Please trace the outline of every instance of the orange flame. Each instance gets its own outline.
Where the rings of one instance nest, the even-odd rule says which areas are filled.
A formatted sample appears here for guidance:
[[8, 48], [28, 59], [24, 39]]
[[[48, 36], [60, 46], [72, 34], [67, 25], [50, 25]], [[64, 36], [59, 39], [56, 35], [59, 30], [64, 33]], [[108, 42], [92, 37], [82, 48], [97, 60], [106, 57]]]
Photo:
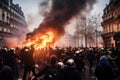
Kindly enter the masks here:
[[35, 50], [36, 49], [40, 49], [45, 47], [50, 46], [51, 43], [53, 42], [54, 36], [53, 32], [47, 32], [46, 34], [42, 35], [42, 36], [38, 34], [37, 36], [34, 36], [34, 39], [28, 39], [25, 43], [26, 46], [29, 46], [34, 45]]

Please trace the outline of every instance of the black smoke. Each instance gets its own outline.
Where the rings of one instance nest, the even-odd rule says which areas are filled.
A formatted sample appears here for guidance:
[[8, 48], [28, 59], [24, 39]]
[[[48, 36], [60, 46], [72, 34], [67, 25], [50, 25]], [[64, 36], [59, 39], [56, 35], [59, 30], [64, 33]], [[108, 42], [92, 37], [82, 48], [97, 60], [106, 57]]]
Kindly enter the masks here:
[[[41, 35], [47, 32], [47, 31], [51, 31], [51, 29], [54, 33], [54, 34], [58, 35], [55, 38], [56, 41], [60, 36], [64, 35], [65, 31], [64, 29], [66, 24], [70, 21], [69, 20], [76, 16], [78, 13], [81, 14], [83, 10], [84, 11], [88, 11], [87, 8], [88, 6], [90, 11], [93, 7], [93, 3], [94, 4], [98, 1], [96, 0], [52, 0], [52, 7], [50, 11], [45, 17], [45, 18], [41, 24], [40, 24], [38, 28], [33, 31], [33, 32], [28, 34], [27, 37], [27, 39], [31, 38], [35, 38], [33, 37], [39, 34], [41, 34]], [[48, 3], [46, 2], [41, 5], [45, 5]]]

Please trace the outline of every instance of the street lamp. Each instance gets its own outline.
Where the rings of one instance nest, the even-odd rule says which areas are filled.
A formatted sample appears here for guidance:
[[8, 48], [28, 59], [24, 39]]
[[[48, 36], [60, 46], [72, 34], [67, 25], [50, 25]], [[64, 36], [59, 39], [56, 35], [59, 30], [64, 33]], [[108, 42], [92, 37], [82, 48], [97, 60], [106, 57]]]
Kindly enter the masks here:
[[98, 47], [98, 43], [97, 34], [97, 24], [96, 26], [96, 47]]
[[96, 41], [95, 40], [96, 44], [96, 47], [98, 47], [98, 43], [97, 34], [98, 30], [97, 32], [97, 25], [98, 27], [97, 22], [97, 18], [94, 18], [94, 22], [93, 22], [95, 25], [96, 30], [95, 28]]

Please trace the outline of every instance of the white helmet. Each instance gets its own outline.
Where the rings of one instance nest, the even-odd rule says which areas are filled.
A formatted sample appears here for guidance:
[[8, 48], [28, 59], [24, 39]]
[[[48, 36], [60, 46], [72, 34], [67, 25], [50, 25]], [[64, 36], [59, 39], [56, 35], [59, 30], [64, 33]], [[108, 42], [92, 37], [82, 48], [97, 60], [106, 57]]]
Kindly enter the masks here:
[[26, 52], [27, 52], [30, 50], [28, 49], [23, 50]]
[[63, 62], [59, 62], [57, 63], [58, 67], [63, 68], [65, 67], [63, 66], [65, 66]]
[[66, 63], [68, 67], [69, 66], [75, 66], [75, 63], [73, 59], [68, 59]]
[[74, 52], [77, 54], [78, 54], [81, 52], [79, 51]]

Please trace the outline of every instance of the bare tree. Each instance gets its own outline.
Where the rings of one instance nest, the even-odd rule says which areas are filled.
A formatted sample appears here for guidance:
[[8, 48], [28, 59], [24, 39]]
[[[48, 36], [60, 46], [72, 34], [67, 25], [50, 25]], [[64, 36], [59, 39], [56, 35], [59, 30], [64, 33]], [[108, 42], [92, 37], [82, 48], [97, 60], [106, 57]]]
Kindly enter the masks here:
[[[98, 32], [100, 25], [100, 16], [98, 15], [96, 16], [95, 16], [85, 17], [87, 18], [78, 16], [75, 18], [77, 19], [76, 24], [76, 30], [75, 35], [79, 42], [80, 40], [81, 42], [81, 43], [82, 48], [84, 44], [85, 46], [83, 47], [91, 47], [95, 46], [95, 41], [97, 46], [98, 42], [97, 41], [98, 34], [99, 30]], [[77, 43], [80, 44], [80, 42]]]

